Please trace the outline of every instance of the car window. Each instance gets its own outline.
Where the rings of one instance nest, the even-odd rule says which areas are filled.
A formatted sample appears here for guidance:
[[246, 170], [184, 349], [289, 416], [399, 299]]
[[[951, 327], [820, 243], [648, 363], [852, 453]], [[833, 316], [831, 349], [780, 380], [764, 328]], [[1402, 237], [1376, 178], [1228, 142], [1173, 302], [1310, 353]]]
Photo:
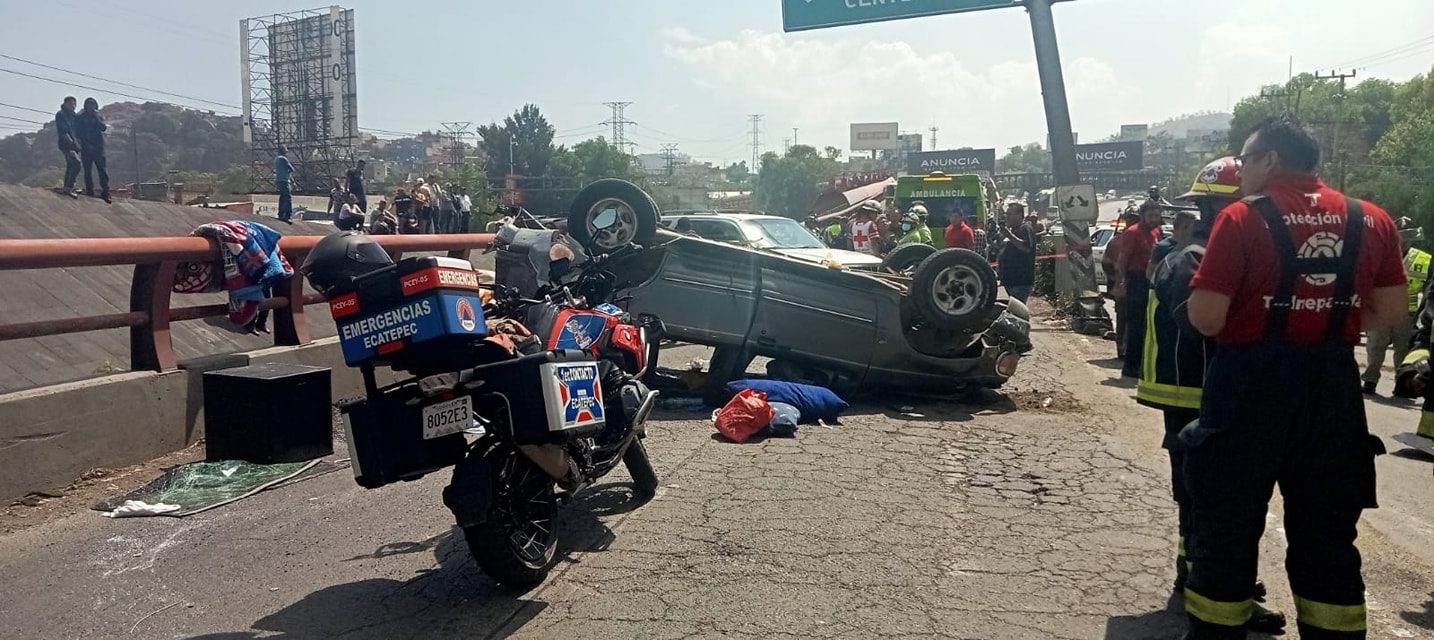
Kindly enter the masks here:
[[705, 239], [723, 242], [746, 242], [735, 223], [731, 221], [718, 219], [700, 219], [690, 218], [693, 232], [700, 237]]
[[1114, 229], [1100, 229], [1092, 236], [1092, 246], [1097, 247], [1105, 247], [1114, 236]]
[[815, 248], [825, 247], [814, 235], [799, 223], [793, 220], [782, 218], [773, 218], [769, 219], [744, 220], [743, 225], [749, 231], [748, 235], [756, 238], [754, 245], [760, 248], [796, 249]]

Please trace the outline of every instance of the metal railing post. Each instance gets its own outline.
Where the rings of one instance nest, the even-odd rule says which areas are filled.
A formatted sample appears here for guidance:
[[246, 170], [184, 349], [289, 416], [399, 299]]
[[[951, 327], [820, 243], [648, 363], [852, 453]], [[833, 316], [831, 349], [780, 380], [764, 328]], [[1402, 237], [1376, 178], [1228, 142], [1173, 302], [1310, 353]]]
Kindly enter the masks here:
[[146, 314], [147, 320], [143, 325], [130, 328], [131, 369], [137, 371], [142, 370], [163, 371], [175, 369], [177, 364], [173, 349], [170, 328], [170, 301], [177, 265], [175, 260], [136, 265], [131, 287], [130, 311]]

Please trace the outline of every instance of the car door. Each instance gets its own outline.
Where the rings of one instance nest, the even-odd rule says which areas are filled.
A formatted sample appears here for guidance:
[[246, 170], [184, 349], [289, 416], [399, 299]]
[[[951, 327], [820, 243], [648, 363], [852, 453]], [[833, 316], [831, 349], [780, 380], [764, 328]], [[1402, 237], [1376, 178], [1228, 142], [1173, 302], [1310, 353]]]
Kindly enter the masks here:
[[760, 354], [775, 358], [794, 357], [806, 361], [839, 366], [861, 376], [865, 374], [877, 336], [877, 299], [866, 276], [832, 269], [772, 254], [753, 252], [760, 272], [760, 287], [752, 330], [752, 344]]
[[739, 247], [687, 237], [680, 237], [661, 246], [662, 258], [656, 273], [645, 282], [626, 293], [632, 296], [628, 309], [634, 313], [650, 313], [662, 319], [672, 338], [708, 345], [739, 345], [745, 342], [752, 321], [755, 289], [749, 260], [743, 257], [747, 250]]

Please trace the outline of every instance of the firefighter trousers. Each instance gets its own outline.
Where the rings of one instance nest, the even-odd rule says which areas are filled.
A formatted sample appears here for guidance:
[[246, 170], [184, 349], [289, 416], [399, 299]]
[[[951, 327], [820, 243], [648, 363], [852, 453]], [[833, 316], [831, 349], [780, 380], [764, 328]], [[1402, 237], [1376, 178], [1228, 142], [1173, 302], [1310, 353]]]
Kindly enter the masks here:
[[1171, 493], [1177, 507], [1176, 587], [1181, 588], [1184, 583], [1188, 569], [1186, 549], [1187, 539], [1189, 535], [1190, 509], [1190, 499], [1185, 485], [1184, 472], [1185, 448], [1178, 438], [1179, 431], [1199, 418], [1199, 411], [1194, 409], [1167, 409], [1162, 411], [1164, 420], [1165, 436], [1162, 443], [1169, 456], [1171, 471]]
[[1220, 347], [1206, 375], [1199, 423], [1181, 431], [1180, 440], [1188, 446], [1184, 463], [1185, 486], [1190, 498], [1190, 534], [1186, 544], [1191, 567], [1185, 590], [1186, 608], [1192, 619], [1192, 638], [1245, 638], [1244, 624], [1253, 613], [1259, 546], [1273, 489], [1278, 486], [1284, 499], [1287, 548], [1286, 564], [1302, 639], [1366, 638], [1366, 614], [1360, 555], [1354, 543], [1362, 509], [1375, 507], [1374, 456], [1383, 452], [1382, 443], [1368, 432], [1352, 345], [1340, 342], [1316, 345], [1276, 342]]

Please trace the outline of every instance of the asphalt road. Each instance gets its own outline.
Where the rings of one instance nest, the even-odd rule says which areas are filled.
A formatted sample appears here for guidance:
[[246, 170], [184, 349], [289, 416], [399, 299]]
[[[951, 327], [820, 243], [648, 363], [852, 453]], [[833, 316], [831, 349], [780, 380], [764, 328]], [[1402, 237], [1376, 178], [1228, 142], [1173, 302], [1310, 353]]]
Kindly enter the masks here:
[[[805, 426], [798, 437], [736, 445], [719, 441], [701, 414], [664, 411], [650, 428], [648, 447], [664, 486], [652, 502], [638, 507], [620, 473], [563, 511], [565, 559], [545, 585], [526, 593], [506, 593], [478, 572], [440, 499], [446, 474], [370, 492], [357, 487], [342, 470], [188, 518], [111, 520], [82, 511], [0, 537], [0, 636], [7, 638], [439, 638], [443, 637], [618, 638], [810, 637], [815, 638], [1179, 638], [1184, 622], [1170, 600], [1174, 534], [1157, 413], [1137, 406], [1105, 358], [1112, 344], [1038, 326], [1035, 352], [1005, 391], [964, 404], [885, 400], [860, 404], [836, 427]], [[1362, 528], [1374, 638], [1434, 637], [1434, 545], [1430, 545], [1430, 461], [1393, 455], [1379, 459], [1383, 508], [1369, 514]], [[1292, 609], [1281, 568], [1282, 544], [1277, 507], [1264, 541], [1263, 569], [1274, 607]], [[1418, 412], [1406, 406], [1371, 403], [1370, 417], [1381, 436], [1411, 428]]]

